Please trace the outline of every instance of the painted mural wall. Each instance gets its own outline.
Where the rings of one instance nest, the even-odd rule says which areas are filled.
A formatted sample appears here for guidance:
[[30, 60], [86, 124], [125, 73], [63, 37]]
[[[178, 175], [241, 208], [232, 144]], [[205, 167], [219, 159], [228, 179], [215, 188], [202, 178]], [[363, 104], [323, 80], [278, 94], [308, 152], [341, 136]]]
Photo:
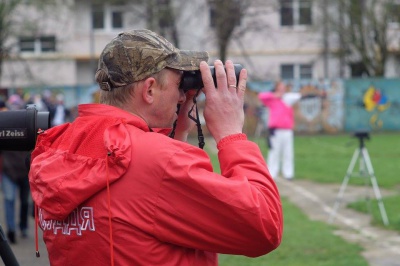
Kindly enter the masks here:
[[[400, 131], [400, 79], [370, 79], [362, 78], [364, 79], [332, 80], [309, 80], [287, 81], [286, 84], [290, 87], [292, 91], [300, 91], [305, 96], [294, 106], [296, 126], [295, 131], [301, 133], [329, 133], [352, 132], [361, 130], [376, 131]], [[270, 90], [274, 87], [274, 82], [249, 82], [249, 88], [256, 93]], [[257, 132], [261, 132], [260, 125], [266, 125], [268, 120], [268, 109], [261, 111]], [[325, 92], [321, 98], [321, 91]]]
[[293, 87], [293, 91], [297, 91], [301, 92], [303, 96], [301, 100], [294, 106], [296, 126], [295, 129], [298, 132], [315, 133], [319, 132], [330, 133], [337, 133], [343, 130], [343, 99], [344, 91], [343, 82], [340, 80], [321, 80], [323, 81], [298, 82], [298, 84], [294, 83]]
[[344, 129], [347, 131], [368, 130], [373, 131], [387, 131], [400, 130], [400, 79], [352, 79], [345, 82], [346, 91], [345, 96], [345, 110]]
[[[290, 91], [301, 92], [303, 96], [301, 100], [293, 106], [295, 118], [295, 131], [306, 133], [337, 133], [343, 131], [344, 104], [343, 106], [344, 92], [343, 80], [300, 80], [298, 81], [291, 81], [285, 82]], [[256, 92], [268, 91], [273, 89], [274, 83], [270, 82], [249, 82], [249, 89]], [[268, 121], [268, 109], [260, 106], [261, 110], [259, 113], [259, 122], [256, 129], [255, 135], [258, 136], [262, 131], [261, 126], [265, 129]]]

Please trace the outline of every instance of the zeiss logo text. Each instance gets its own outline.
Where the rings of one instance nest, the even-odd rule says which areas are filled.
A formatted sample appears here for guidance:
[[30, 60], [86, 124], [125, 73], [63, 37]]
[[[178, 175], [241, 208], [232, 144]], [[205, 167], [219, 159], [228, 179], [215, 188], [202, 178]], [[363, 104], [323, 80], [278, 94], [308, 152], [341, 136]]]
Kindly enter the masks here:
[[14, 138], [18, 138], [18, 137], [22, 138], [26, 137], [26, 129], [2, 129], [4, 130], [0, 130], [0, 137], [1, 139]]

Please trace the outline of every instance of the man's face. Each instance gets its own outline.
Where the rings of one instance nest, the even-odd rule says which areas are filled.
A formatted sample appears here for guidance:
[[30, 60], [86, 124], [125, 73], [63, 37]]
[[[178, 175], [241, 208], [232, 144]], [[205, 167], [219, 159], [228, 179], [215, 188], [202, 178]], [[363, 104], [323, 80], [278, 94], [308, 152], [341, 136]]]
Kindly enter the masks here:
[[183, 103], [186, 99], [185, 95], [183, 91], [179, 89], [180, 81], [181, 83], [182, 72], [177, 70], [165, 68], [159, 81], [160, 88], [156, 91], [155, 102], [153, 110], [154, 126], [152, 127], [163, 128], [169, 128], [173, 126], [173, 124], [177, 118], [177, 105]]

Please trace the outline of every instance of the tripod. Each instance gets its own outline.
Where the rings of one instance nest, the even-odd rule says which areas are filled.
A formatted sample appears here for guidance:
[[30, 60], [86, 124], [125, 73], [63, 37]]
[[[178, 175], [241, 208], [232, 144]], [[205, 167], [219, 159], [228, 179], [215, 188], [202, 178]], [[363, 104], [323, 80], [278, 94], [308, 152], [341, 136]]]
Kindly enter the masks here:
[[350, 178], [353, 174], [353, 169], [358, 159], [359, 161], [359, 176], [364, 177], [369, 177], [370, 181], [372, 185], [375, 196], [378, 201], [379, 208], [384, 225], [388, 226], [389, 222], [384, 206], [381, 195], [378, 185], [371, 162], [367, 149], [365, 146], [364, 140], [369, 138], [368, 132], [357, 132], [353, 135], [359, 139], [359, 148], [355, 150], [346, 174], [339, 191], [336, 201], [335, 201], [333, 210], [330, 216], [329, 221], [331, 223], [335, 217], [336, 213], [344, 194], [346, 188]]
[[6, 237], [2, 228], [0, 224], [0, 256], [6, 266], [17, 266], [19, 265], [9, 245], [8, 244]]

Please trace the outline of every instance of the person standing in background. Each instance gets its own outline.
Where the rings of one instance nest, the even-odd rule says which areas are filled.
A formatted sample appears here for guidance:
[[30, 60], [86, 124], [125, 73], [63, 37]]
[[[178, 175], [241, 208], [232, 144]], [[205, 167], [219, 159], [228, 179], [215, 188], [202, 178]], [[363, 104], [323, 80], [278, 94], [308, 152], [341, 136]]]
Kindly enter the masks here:
[[69, 110], [65, 107], [64, 100], [64, 95], [60, 94], [57, 94], [55, 98], [56, 99], [55, 110], [53, 118], [51, 122], [52, 126], [57, 126], [62, 124], [66, 122], [69, 118], [69, 114], [70, 114]]
[[[2, 177], [1, 180], [4, 199], [5, 213], [7, 229], [7, 235], [8, 239], [12, 244], [16, 244], [16, 232], [17, 228], [15, 218], [17, 192], [19, 192], [20, 205], [19, 220], [19, 228], [21, 231], [22, 237], [27, 237], [28, 222], [29, 202], [30, 190], [28, 176], [29, 171], [26, 165], [26, 159], [30, 152], [26, 151], [1, 151], [1, 163], [2, 167], [1, 172]], [[10, 96], [7, 102], [7, 110], [19, 110], [24, 108], [25, 104], [19, 95], [14, 94]]]
[[294, 135], [293, 131], [295, 123], [294, 118], [293, 105], [301, 99], [302, 95], [298, 92], [288, 92], [288, 87], [281, 81], [277, 81], [272, 91], [263, 92], [258, 95], [259, 100], [269, 109], [268, 130], [268, 142], [269, 150], [267, 159], [267, 163], [271, 176], [275, 179], [277, 178], [280, 172], [285, 179], [292, 180], [294, 177]]
[[[42, 105], [43, 103], [47, 112], [48, 110], [49, 114], [49, 117], [50, 121], [53, 121], [55, 115], [56, 109], [55, 99], [51, 91], [49, 90], [44, 90], [40, 96], [39, 95], [40, 99]], [[38, 110], [40, 110], [39, 108]]]

